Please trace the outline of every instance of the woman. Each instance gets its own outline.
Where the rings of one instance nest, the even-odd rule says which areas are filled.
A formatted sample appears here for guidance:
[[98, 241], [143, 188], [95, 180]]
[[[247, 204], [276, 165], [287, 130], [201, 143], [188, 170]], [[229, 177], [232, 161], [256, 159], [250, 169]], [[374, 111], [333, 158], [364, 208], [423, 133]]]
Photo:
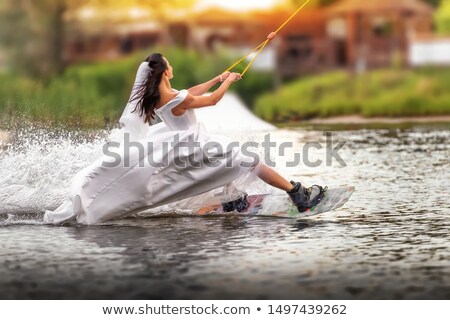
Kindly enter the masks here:
[[[75, 219], [82, 224], [94, 224], [146, 209], [154, 208], [185, 199], [189, 199], [223, 187], [225, 191], [222, 201], [225, 211], [243, 210], [247, 207], [246, 194], [233, 187], [233, 183], [250, 175], [256, 176], [272, 186], [286, 191], [299, 210], [303, 212], [315, 205], [323, 198], [324, 188], [317, 186], [307, 189], [298, 182], [289, 182], [272, 169], [252, 158], [243, 155], [237, 147], [227, 148], [229, 141], [223, 137], [209, 135], [201, 123], [197, 122], [194, 109], [215, 106], [222, 98], [231, 85], [241, 79], [241, 74], [227, 72], [207, 82], [186, 90], [177, 91], [172, 88], [170, 81], [173, 77], [173, 70], [168, 60], [162, 54], [154, 53], [139, 68], [129, 103], [120, 120], [128, 137], [128, 142], [133, 142], [135, 147], [132, 152], [123, 143], [117, 152], [121, 163], [112, 165], [110, 155], [103, 157], [76, 175], [73, 181], [69, 199], [53, 212], [47, 211], [44, 220], [48, 223], [59, 223]], [[221, 81], [221, 86], [210, 95], [204, 95], [210, 88]], [[157, 116], [163, 121], [150, 127]], [[185, 148], [188, 143], [197, 147]]]

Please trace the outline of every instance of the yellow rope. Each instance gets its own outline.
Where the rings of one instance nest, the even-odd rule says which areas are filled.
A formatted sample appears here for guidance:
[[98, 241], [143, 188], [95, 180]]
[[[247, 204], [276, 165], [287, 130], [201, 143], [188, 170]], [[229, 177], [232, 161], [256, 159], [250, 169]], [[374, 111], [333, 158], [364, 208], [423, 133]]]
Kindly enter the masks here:
[[247, 71], [253, 63], [257, 57], [265, 47], [270, 40], [268, 38], [263, 44], [262, 46], [257, 53], [253, 58], [251, 61], [244, 70], [241, 75], [243, 76]]
[[307, 0], [303, 5], [298, 8], [296, 12], [294, 12], [280, 27], [274, 32], [277, 33], [293, 18], [312, 0]]
[[[248, 70], [251, 66], [257, 57], [261, 52], [270, 40], [271, 39], [267, 39], [248, 54], [241, 59], [239, 60], [226, 70], [225, 72], [229, 71], [232, 69], [247, 58], [253, 53], [257, 50], [259, 49], [259, 50], [255, 56], [247, 66], [241, 75], [243, 76]], [[274, 32], [277, 33], [299, 13], [311, 0], [306, 0], [284, 23]]]
[[260, 48], [263, 44], [262, 42], [260, 45], [255, 48], [247, 55], [235, 63], [225, 71], [230, 71], [232, 69], [237, 65], [244, 60], [254, 52]]

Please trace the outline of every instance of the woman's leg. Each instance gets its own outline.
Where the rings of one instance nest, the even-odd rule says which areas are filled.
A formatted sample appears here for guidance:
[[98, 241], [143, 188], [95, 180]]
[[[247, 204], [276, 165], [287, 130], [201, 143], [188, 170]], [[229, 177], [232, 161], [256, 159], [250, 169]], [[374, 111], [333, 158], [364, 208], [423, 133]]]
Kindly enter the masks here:
[[264, 164], [260, 164], [255, 168], [255, 172], [260, 179], [272, 186], [279, 189], [283, 190], [287, 192], [291, 191], [293, 189], [293, 185], [274, 170], [266, 165]]
[[[284, 178], [273, 169], [262, 163], [261, 163], [253, 169], [253, 173], [257, 175], [261, 180], [274, 187], [286, 191], [293, 202], [301, 213], [306, 211], [320, 203], [324, 197], [327, 188], [323, 188], [317, 185], [307, 189], [299, 182], [290, 182]], [[237, 200], [222, 204], [225, 212], [236, 210], [243, 212], [249, 205], [247, 198], [247, 194], [244, 196]]]
[[255, 169], [255, 174], [261, 179], [265, 182], [272, 186], [280, 189], [286, 191], [293, 202], [297, 207], [300, 212], [304, 212], [316, 205], [323, 199], [325, 192], [327, 188], [323, 188], [319, 186], [314, 186], [308, 189], [307, 189], [299, 182], [291, 183], [284, 178], [274, 170], [266, 165], [260, 163]]

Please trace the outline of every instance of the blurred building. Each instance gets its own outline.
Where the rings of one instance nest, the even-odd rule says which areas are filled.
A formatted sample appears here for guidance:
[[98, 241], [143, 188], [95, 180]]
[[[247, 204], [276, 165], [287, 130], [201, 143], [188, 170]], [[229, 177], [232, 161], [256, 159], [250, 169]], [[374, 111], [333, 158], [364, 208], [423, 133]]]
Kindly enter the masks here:
[[96, 61], [108, 59], [109, 60], [115, 59], [133, 52], [148, 48], [159, 43], [161, 38], [161, 29], [153, 23], [145, 23], [140, 22], [136, 23], [124, 23], [111, 27], [106, 30], [99, 28], [88, 28], [81, 30], [72, 31], [70, 37], [67, 42], [65, 53], [65, 59], [66, 63], [71, 64], [83, 61]]
[[91, 61], [115, 59], [139, 50], [145, 49], [157, 44], [161, 41], [161, 34], [162, 28], [153, 14], [149, 9], [132, 7], [128, 9], [113, 8], [107, 9], [96, 9], [92, 7], [84, 7], [71, 13], [67, 18], [70, 27], [66, 41], [65, 56], [66, 63], [70, 64], [85, 61]]
[[[295, 18], [293, 19], [281, 30], [276, 43], [277, 69], [281, 78], [294, 78], [301, 74], [317, 73], [334, 69], [338, 66], [338, 52], [334, 42], [327, 34], [327, 17], [326, 12], [322, 9], [310, 9], [302, 12]], [[261, 13], [256, 16], [260, 23], [259, 29], [261, 30], [260, 39], [265, 37], [269, 33], [275, 30], [287, 20], [292, 15], [292, 11], [279, 11], [271, 13]]]
[[[431, 33], [433, 29], [433, 8], [420, 0], [342, 0], [324, 9], [306, 9], [289, 22], [267, 49], [275, 54], [268, 55], [276, 57], [276, 62], [273, 64], [281, 78], [292, 78], [304, 73], [316, 73], [341, 68], [364, 70], [364, 69], [407, 64], [410, 41], [418, 35]], [[292, 11], [280, 9], [276, 10], [239, 13], [218, 9], [210, 9], [203, 11], [173, 18], [164, 25], [146, 22], [130, 22], [117, 24], [106, 32], [100, 30], [75, 37], [67, 46], [67, 61], [77, 61], [81, 59], [93, 59], [112, 58], [143, 49], [168, 40], [178, 45], [207, 51], [213, 50], [218, 46], [225, 46], [239, 50], [255, 47], [262, 42], [269, 33], [275, 30], [291, 15]]]
[[[343, 0], [325, 9], [304, 10], [295, 18], [290, 21], [280, 33], [275, 48], [277, 59], [277, 70], [282, 78], [294, 78], [300, 74], [321, 72], [339, 68], [360, 69], [407, 65], [410, 42], [419, 35], [432, 33], [433, 27], [433, 7], [419, 0], [379, 0], [375, 1], [359, 0]], [[211, 10], [198, 15], [187, 26], [186, 35], [190, 35], [201, 48], [210, 49], [219, 43], [234, 47], [255, 46], [265, 39], [266, 35], [275, 30], [291, 15], [292, 11], [274, 10], [263, 12], [254, 12], [250, 15], [238, 15], [217, 10]]]
[[339, 47], [339, 60], [348, 66], [373, 67], [385, 67], [393, 63], [406, 64], [410, 41], [418, 34], [431, 33], [433, 29], [433, 8], [421, 0], [379, 0], [375, 1], [355, 0], [343, 0], [328, 8], [327, 13], [327, 31], [329, 38], [333, 39]]
[[409, 64], [414, 67], [429, 66], [450, 66], [450, 37], [448, 37], [437, 35], [420, 35], [415, 37], [412, 41], [410, 45], [409, 56]]

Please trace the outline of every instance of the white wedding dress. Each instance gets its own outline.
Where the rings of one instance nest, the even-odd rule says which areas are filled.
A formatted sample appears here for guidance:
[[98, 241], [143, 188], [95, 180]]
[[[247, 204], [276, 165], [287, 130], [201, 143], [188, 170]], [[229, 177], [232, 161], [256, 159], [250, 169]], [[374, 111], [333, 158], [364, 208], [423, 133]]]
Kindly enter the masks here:
[[[95, 224], [147, 209], [155, 208], [172, 203], [185, 201], [184, 206], [200, 206], [205, 199], [202, 195], [224, 189], [223, 198], [230, 199], [238, 196], [238, 188], [255, 180], [255, 158], [242, 155], [238, 147], [229, 148], [229, 140], [221, 136], [212, 136], [207, 133], [202, 123], [197, 121], [194, 110], [189, 110], [181, 116], [174, 116], [171, 110], [184, 101], [188, 94], [187, 90], [175, 91], [176, 97], [155, 112], [163, 122], [150, 126], [146, 124], [138, 112], [134, 112], [135, 103], [128, 103], [120, 120], [123, 126], [122, 133], [128, 135], [104, 156], [74, 176], [72, 181], [68, 199], [54, 211], [45, 211], [44, 222], [50, 224], [59, 224], [73, 219], [80, 224]], [[145, 79], [149, 71], [148, 63], [142, 63], [138, 71], [132, 94]], [[205, 146], [209, 159], [215, 163], [205, 163]], [[195, 148], [185, 146], [195, 142]], [[131, 143], [124, 143], [126, 138]]]

